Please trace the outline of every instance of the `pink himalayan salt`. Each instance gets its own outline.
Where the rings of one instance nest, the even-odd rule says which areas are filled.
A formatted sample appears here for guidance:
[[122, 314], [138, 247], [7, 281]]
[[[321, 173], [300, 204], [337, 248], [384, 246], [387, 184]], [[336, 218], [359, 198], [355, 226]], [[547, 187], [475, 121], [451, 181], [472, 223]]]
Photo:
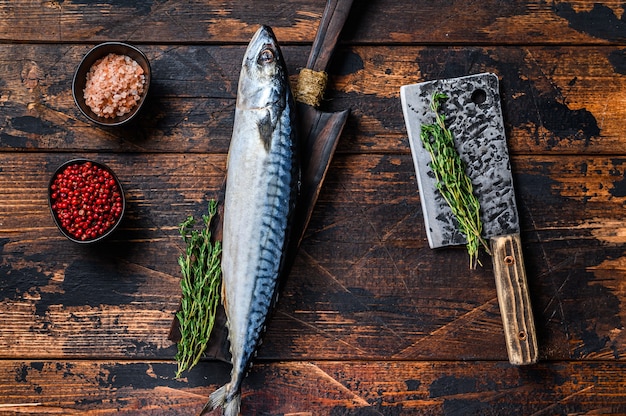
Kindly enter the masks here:
[[108, 118], [114, 118], [129, 113], [138, 103], [144, 90], [145, 76], [142, 67], [134, 60], [128, 56], [110, 53], [93, 64], [87, 75], [84, 93], [85, 102], [97, 116]]

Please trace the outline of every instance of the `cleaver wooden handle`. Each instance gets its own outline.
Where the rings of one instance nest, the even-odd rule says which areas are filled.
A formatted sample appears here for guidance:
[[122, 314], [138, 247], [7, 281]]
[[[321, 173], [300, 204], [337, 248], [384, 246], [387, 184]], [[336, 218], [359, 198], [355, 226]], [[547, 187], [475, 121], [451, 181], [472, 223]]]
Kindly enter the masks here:
[[490, 242], [492, 254], [493, 264], [498, 300], [502, 318], [508, 354], [510, 363], [516, 365], [524, 365], [536, 363], [538, 358], [538, 351], [535, 328], [521, 247], [521, 239], [519, 233], [491, 238]]

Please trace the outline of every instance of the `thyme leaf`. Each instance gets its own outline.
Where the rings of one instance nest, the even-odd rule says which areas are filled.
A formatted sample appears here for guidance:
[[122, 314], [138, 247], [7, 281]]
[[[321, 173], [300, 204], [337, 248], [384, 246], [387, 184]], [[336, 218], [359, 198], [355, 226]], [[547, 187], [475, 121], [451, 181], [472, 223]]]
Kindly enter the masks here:
[[445, 124], [445, 115], [440, 112], [442, 102], [448, 99], [447, 94], [437, 92], [433, 94], [430, 108], [435, 112], [435, 123], [428, 125], [422, 125], [420, 135], [421, 140], [425, 148], [431, 155], [431, 168], [435, 176], [437, 188], [449, 206], [459, 225], [461, 232], [465, 235], [467, 242], [466, 246], [469, 256], [470, 269], [475, 269], [477, 264], [481, 264], [479, 258], [479, 247], [484, 247], [485, 251], [490, 254], [489, 247], [481, 235], [482, 231], [482, 223], [480, 217], [480, 204], [473, 191], [473, 186], [471, 180], [466, 173], [466, 167], [454, 145], [453, 135]]
[[202, 215], [203, 227], [199, 230], [194, 229], [196, 222], [192, 215], [179, 225], [179, 232], [186, 245], [184, 253], [178, 259], [182, 276], [180, 283], [182, 292], [181, 308], [177, 314], [181, 335], [176, 356], [178, 366], [176, 378], [180, 377], [183, 372], [192, 368], [198, 363], [206, 349], [210, 335], [214, 325], [217, 308], [220, 301], [221, 269], [220, 265], [221, 251], [221, 242], [211, 242], [211, 235], [210, 226], [217, 212], [217, 204], [216, 200], [210, 200], [208, 208], [208, 214]]

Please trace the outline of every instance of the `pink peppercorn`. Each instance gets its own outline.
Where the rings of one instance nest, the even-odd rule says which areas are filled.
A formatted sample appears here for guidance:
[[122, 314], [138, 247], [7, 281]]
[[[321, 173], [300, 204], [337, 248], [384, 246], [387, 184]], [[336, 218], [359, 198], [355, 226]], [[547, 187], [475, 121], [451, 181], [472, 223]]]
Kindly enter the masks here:
[[85, 241], [93, 240], [102, 236], [108, 231], [120, 220], [123, 209], [123, 202], [122, 191], [110, 172], [104, 168], [89, 161], [78, 161], [68, 165], [53, 178], [50, 187], [51, 208], [60, 226], [74, 239]]

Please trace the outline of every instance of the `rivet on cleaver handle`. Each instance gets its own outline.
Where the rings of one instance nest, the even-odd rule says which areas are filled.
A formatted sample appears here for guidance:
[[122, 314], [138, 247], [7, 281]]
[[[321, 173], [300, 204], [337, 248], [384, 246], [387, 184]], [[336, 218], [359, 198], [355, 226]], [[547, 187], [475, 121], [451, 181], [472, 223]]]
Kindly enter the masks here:
[[[498, 289], [498, 295], [510, 362], [517, 365], [534, 363], [537, 359], [537, 344], [519, 238], [519, 221], [500, 102], [498, 78], [495, 74], [485, 73], [463, 77], [430, 81], [401, 87], [400, 96], [410, 144], [417, 175], [421, 201], [429, 244], [431, 248], [463, 244], [467, 242], [460, 231], [448, 205], [436, 188], [436, 181], [429, 165], [430, 155], [420, 142], [421, 125], [434, 123], [434, 112], [429, 108], [434, 92], [445, 93], [449, 98], [443, 104], [442, 109], [446, 117], [446, 124], [454, 136], [456, 148], [465, 164], [481, 207], [480, 215], [483, 225], [483, 238], [492, 239], [491, 245], [500, 250], [502, 241], [511, 241], [516, 243], [504, 244], [507, 249], [505, 256], [494, 255], [494, 272]], [[510, 264], [504, 261], [516, 260]]]

